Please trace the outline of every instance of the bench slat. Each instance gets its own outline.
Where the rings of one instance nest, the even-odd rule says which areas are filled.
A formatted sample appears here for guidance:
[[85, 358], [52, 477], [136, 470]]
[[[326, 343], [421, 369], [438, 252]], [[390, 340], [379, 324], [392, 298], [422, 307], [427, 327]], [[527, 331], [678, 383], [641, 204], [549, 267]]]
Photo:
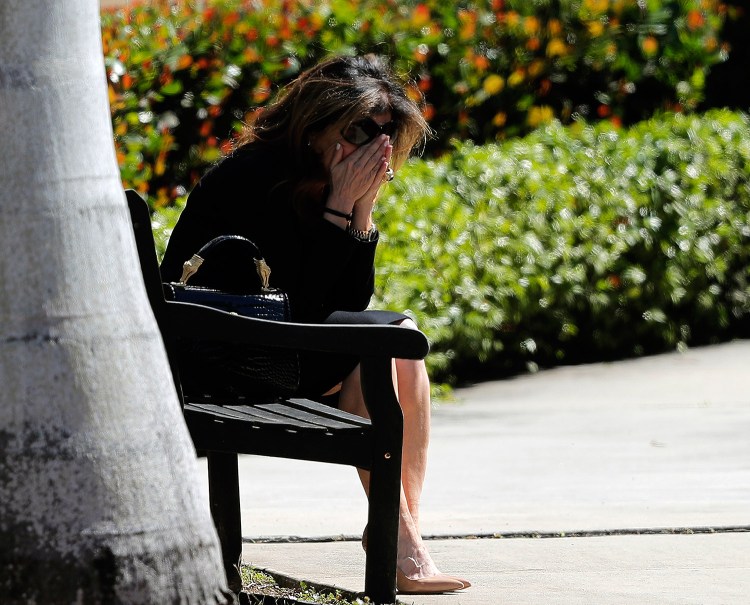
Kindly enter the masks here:
[[333, 419], [358, 425], [364, 427], [372, 426], [370, 420], [325, 404], [311, 400], [305, 399], [295, 399], [287, 399], [287, 404], [292, 405], [302, 410], [309, 411], [322, 416]]
[[292, 426], [297, 429], [324, 431], [325, 427], [296, 420], [273, 413], [272, 412], [260, 409], [256, 406], [221, 406], [213, 404], [189, 404], [185, 406], [185, 410], [194, 410], [217, 417], [266, 425], [278, 425], [280, 428]]
[[285, 417], [292, 418], [299, 421], [312, 423], [330, 429], [348, 429], [361, 430], [362, 424], [354, 424], [337, 419], [323, 416], [303, 410], [284, 404], [274, 403], [276, 404], [265, 404], [254, 407], [267, 410]]

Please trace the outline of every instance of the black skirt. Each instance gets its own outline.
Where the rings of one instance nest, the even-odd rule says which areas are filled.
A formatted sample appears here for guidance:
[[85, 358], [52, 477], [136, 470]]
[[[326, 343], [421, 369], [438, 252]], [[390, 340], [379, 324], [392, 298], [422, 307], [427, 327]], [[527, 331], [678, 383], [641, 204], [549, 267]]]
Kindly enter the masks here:
[[[310, 352], [300, 352], [300, 381], [297, 393], [299, 396], [323, 402], [333, 406], [337, 405], [337, 396], [327, 397], [321, 397], [326, 393], [342, 382], [355, 368], [360, 360], [355, 356]], [[353, 324], [398, 325], [409, 317], [398, 312], [375, 310], [367, 310], [361, 312], [337, 311], [333, 313], [324, 320], [324, 324]]]

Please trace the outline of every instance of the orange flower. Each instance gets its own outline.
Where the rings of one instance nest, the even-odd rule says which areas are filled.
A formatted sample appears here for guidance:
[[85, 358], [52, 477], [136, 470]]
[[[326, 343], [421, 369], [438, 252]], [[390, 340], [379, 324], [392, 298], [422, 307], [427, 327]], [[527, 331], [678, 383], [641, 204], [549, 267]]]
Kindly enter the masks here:
[[255, 48], [251, 46], [249, 46], [244, 49], [243, 56], [246, 63], [256, 63], [261, 62], [262, 58]]
[[476, 24], [477, 18], [476, 13], [466, 10], [459, 10], [458, 13], [459, 20], [461, 23], [459, 34], [460, 39], [465, 40], [472, 38], [476, 32]]
[[499, 128], [505, 125], [507, 121], [507, 114], [503, 111], [496, 113], [492, 120], [492, 123], [494, 126]]
[[524, 30], [529, 36], [536, 34], [540, 28], [540, 24], [538, 18], [533, 16], [529, 16], [524, 18]]
[[641, 46], [643, 51], [647, 56], [655, 55], [659, 48], [659, 44], [655, 37], [651, 36], [647, 36], [642, 42]]
[[240, 16], [237, 11], [233, 11], [225, 15], [223, 22], [224, 26], [231, 26], [235, 24], [240, 20]]
[[517, 12], [513, 11], [508, 11], [505, 17], [506, 23], [511, 27], [517, 26], [520, 22], [520, 16]]
[[474, 59], [474, 63], [477, 68], [481, 71], [485, 71], [489, 67], [490, 63], [488, 59], [483, 55], [476, 55]]
[[597, 114], [600, 118], [604, 118], [608, 117], [611, 113], [611, 109], [610, 106], [604, 104], [600, 104], [597, 108]]
[[430, 121], [435, 117], [436, 110], [432, 104], [426, 104], [422, 110], [422, 114], [425, 120]]
[[419, 3], [415, 8], [412, 14], [411, 21], [412, 25], [417, 28], [420, 28], [427, 24], [430, 20], [430, 12], [429, 7], [422, 3]]
[[693, 31], [704, 26], [705, 22], [705, 19], [703, 15], [700, 11], [693, 9], [688, 12], [687, 17], [687, 25], [690, 30]]
[[551, 19], [547, 25], [548, 31], [551, 36], [557, 36], [561, 34], [562, 30], [562, 25], [559, 19]]
[[539, 49], [541, 44], [538, 37], [534, 37], [527, 39], [526, 45], [525, 45], [527, 49], [533, 52]]
[[184, 69], [190, 66], [193, 62], [193, 57], [189, 54], [185, 54], [180, 57], [177, 63], [177, 70]]
[[530, 77], [534, 78], [538, 76], [543, 72], [544, 68], [544, 61], [537, 59], [530, 64], [528, 68], [528, 72]]

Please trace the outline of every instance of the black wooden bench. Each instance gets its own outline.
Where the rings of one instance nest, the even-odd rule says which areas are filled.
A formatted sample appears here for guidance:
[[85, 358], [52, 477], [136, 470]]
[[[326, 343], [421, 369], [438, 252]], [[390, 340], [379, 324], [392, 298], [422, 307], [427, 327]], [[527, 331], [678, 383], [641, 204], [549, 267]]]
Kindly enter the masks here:
[[[239, 593], [241, 585], [238, 568], [242, 547], [238, 474], [238, 454], [251, 454], [343, 464], [371, 470], [368, 519], [368, 543], [364, 592], [374, 603], [394, 603], [403, 418], [391, 377], [391, 358], [422, 359], [428, 352], [428, 342], [420, 331], [394, 326], [329, 326], [275, 322], [241, 317], [203, 306], [168, 301], [164, 299], [148, 207], [136, 192], [128, 190], [127, 195], [142, 272], [148, 296], [166, 347], [177, 392], [181, 400], [185, 420], [196, 448], [207, 455], [211, 512], [219, 537], [230, 588]], [[172, 350], [177, 336], [189, 336], [193, 338], [334, 353], [354, 354], [361, 357], [361, 372], [364, 398], [370, 417], [370, 421], [306, 399], [257, 398], [250, 392], [246, 397], [231, 400], [208, 397], [196, 400], [183, 397], [179, 368]]]

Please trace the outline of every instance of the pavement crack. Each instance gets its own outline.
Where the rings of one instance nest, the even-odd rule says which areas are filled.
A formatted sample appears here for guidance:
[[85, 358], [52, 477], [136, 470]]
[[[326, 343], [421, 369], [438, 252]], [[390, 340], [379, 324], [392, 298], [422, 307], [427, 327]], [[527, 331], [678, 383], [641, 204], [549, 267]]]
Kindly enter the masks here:
[[[423, 540], [473, 540], [496, 539], [538, 539], [561, 538], [581, 538], [638, 535], [681, 535], [743, 533], [750, 532], [750, 525], [738, 526], [706, 526], [603, 529], [599, 530], [547, 531], [505, 532], [424, 535]], [[244, 537], [242, 542], [252, 544], [318, 543], [335, 542], [361, 542], [361, 536], [341, 535], [324, 536], [270, 536]]]

